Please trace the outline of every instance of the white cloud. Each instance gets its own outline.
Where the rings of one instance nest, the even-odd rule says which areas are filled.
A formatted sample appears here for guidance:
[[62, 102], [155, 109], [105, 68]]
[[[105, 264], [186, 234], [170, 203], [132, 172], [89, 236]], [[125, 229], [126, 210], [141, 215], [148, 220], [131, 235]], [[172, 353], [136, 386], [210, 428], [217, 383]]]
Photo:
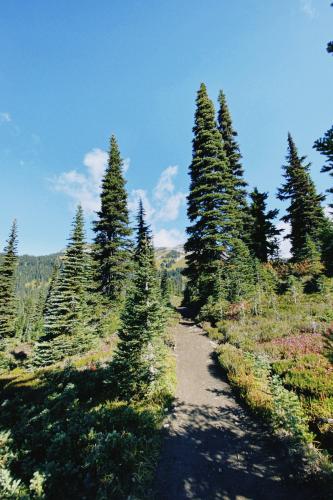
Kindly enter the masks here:
[[162, 229], [154, 233], [154, 243], [155, 247], [166, 247], [171, 248], [180, 245], [184, 244], [185, 240], [186, 240], [185, 233], [177, 229], [172, 229], [168, 230], [166, 229]]
[[186, 194], [179, 192], [166, 198], [163, 203], [160, 207], [156, 214], [156, 220], [170, 221], [177, 220], [181, 206], [183, 205], [186, 199]]
[[130, 158], [125, 158], [123, 161], [123, 172], [126, 173], [127, 173], [128, 170], [130, 166], [130, 160], [131, 162]]
[[138, 209], [140, 198], [142, 201], [143, 206], [146, 215], [146, 219], [149, 224], [153, 223], [156, 210], [152, 205], [147, 194], [147, 191], [142, 189], [134, 189], [131, 193], [129, 199], [128, 206], [130, 211], [136, 214]]
[[155, 187], [152, 192], [152, 197], [150, 198], [146, 190], [140, 189], [135, 189], [130, 193], [129, 202], [129, 207], [131, 211], [135, 212], [137, 209], [140, 197], [142, 200], [146, 214], [147, 220], [154, 227], [158, 221], [173, 221], [177, 219], [181, 208], [185, 202], [186, 198], [185, 194], [179, 191], [174, 193], [175, 187], [173, 179], [178, 173], [178, 166], [171, 166], [163, 170]]
[[[99, 198], [102, 180], [108, 160], [108, 153], [97, 147], [86, 153], [83, 159], [83, 165], [86, 167], [86, 171], [82, 173], [75, 170], [64, 172], [51, 181], [54, 189], [69, 196], [76, 205], [80, 203], [86, 213], [91, 214], [99, 210], [100, 204], [100, 198]], [[130, 163], [130, 159], [126, 158], [123, 163], [123, 168], [124, 174], [128, 170]]]
[[311, 19], [314, 19], [316, 16], [317, 12], [313, 4], [313, 1], [311, 0], [300, 0], [300, 8], [303, 13], [304, 14]]
[[[178, 218], [181, 207], [185, 204], [186, 194], [176, 190], [174, 180], [178, 172], [178, 166], [170, 166], [163, 170], [150, 196], [146, 190], [139, 188], [131, 191], [128, 204], [130, 212], [134, 215], [137, 211], [139, 202], [141, 198], [146, 214], [147, 222], [151, 225], [154, 236], [154, 244], [158, 246], [171, 247], [181, 244], [185, 241], [184, 233], [177, 228], [166, 229], [160, 226], [164, 222], [174, 221]], [[80, 203], [87, 214], [92, 214], [99, 210], [101, 183], [108, 160], [108, 154], [99, 148], [95, 148], [84, 155], [83, 164], [86, 170], [80, 171], [75, 169], [62, 173], [51, 180], [53, 189], [67, 195], [75, 205]], [[123, 166], [124, 173], [128, 170], [130, 163], [130, 158], [125, 158]]]
[[176, 220], [178, 218], [180, 209], [185, 202], [186, 198], [185, 194], [181, 192], [175, 192], [174, 178], [178, 173], [178, 166], [170, 166], [163, 170], [162, 172], [155, 188], [154, 187], [153, 195], [156, 206], [155, 220], [168, 221]]
[[80, 203], [85, 212], [90, 214], [99, 209], [99, 200], [98, 191], [94, 185], [90, 176], [78, 173], [75, 169], [71, 171], [62, 173], [52, 181], [54, 189], [67, 195], [71, 198], [75, 205]]
[[6, 112], [0, 112], [0, 123], [8, 123], [12, 121], [12, 119], [10, 113]]
[[80, 203], [86, 213], [91, 214], [98, 210], [100, 205], [99, 195], [101, 182], [107, 162], [108, 156], [106, 152], [98, 148], [94, 148], [83, 157], [83, 165], [87, 168], [86, 172], [82, 173], [75, 170], [64, 172], [51, 181], [55, 190], [63, 193], [69, 196], [76, 205]]
[[164, 170], [160, 176], [159, 180], [154, 190], [154, 197], [159, 200], [162, 200], [174, 191], [175, 187], [173, 179], [177, 174], [178, 170], [178, 166], [169, 166]]
[[327, 206], [324, 207], [324, 212], [326, 217], [333, 221], [333, 209], [331, 207]]
[[108, 158], [108, 153], [98, 148], [95, 148], [90, 151], [84, 156], [83, 163], [88, 169], [88, 174], [89, 178], [93, 181], [95, 190], [98, 190], [100, 186], [103, 175], [107, 164]]

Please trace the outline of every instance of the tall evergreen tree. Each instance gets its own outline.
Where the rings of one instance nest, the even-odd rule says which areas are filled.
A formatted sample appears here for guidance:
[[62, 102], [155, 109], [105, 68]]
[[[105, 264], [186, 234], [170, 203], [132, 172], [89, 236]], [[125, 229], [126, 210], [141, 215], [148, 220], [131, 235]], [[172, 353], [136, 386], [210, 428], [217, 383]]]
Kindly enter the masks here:
[[285, 182], [278, 191], [278, 198], [281, 200], [289, 200], [290, 202], [286, 215], [281, 219], [285, 222], [290, 223], [291, 228], [288, 237], [291, 242], [291, 246], [292, 260], [296, 262], [302, 260], [304, 247], [306, 246], [307, 238], [311, 238], [316, 245], [320, 245], [320, 236], [325, 224], [325, 218], [321, 204], [325, 197], [317, 193], [315, 186], [310, 176], [309, 170], [310, 164], [304, 164], [306, 157], [300, 157], [295, 144], [290, 134], [288, 134], [288, 147], [287, 164], [283, 167]]
[[142, 199], [140, 197], [138, 212], [136, 218], [137, 223], [136, 230], [136, 245], [134, 254], [137, 261], [143, 250], [146, 246], [147, 240], [151, 242], [151, 234], [149, 226], [145, 221], [146, 214], [143, 205]]
[[141, 203], [138, 216], [136, 256], [133, 283], [128, 295], [122, 318], [121, 327], [119, 331], [119, 340], [112, 365], [115, 382], [117, 386], [117, 394], [120, 399], [129, 400], [133, 398], [139, 398], [145, 395], [158, 375], [158, 354], [156, 350], [156, 341], [163, 327], [163, 316], [161, 306], [161, 298], [158, 283], [157, 274], [154, 263], [154, 251], [148, 226], [144, 223], [142, 205]]
[[212, 101], [208, 98], [206, 86], [202, 83], [197, 94], [193, 146], [193, 156], [189, 171], [191, 180], [187, 212], [190, 224], [187, 229], [188, 239], [185, 245], [187, 267], [184, 273], [188, 278], [187, 289], [185, 293], [185, 301], [189, 303], [195, 303], [199, 306], [203, 304], [209, 295], [213, 294], [215, 275], [223, 255], [227, 250], [235, 231], [234, 208], [230, 193], [231, 177], [224, 151], [220, 133], [215, 120], [215, 111]]
[[268, 193], [260, 193], [256, 187], [253, 191], [250, 195], [252, 202], [249, 211], [252, 220], [251, 229], [251, 237], [249, 246], [254, 256], [261, 262], [267, 262], [269, 258], [277, 255], [279, 246], [278, 244], [277, 237], [282, 231], [276, 228], [272, 221], [277, 217], [278, 209], [266, 211], [267, 203]]
[[14, 337], [15, 335], [16, 305], [15, 284], [15, 274], [18, 263], [17, 250], [17, 225], [16, 220], [14, 220], [7, 244], [4, 250], [4, 255], [0, 267], [0, 338]]
[[167, 269], [163, 269], [161, 277], [161, 281], [160, 284], [162, 299], [166, 302], [168, 303], [170, 300], [170, 296], [169, 281], [168, 274], [166, 270]]
[[115, 136], [111, 136], [110, 147], [108, 164], [102, 184], [101, 201], [101, 209], [97, 213], [98, 219], [94, 224], [94, 230], [96, 234], [95, 241], [94, 257], [96, 261], [98, 287], [101, 292], [108, 297], [113, 300], [118, 298], [122, 291], [128, 275], [130, 264], [130, 238], [131, 231], [129, 227], [129, 220], [127, 204], [127, 194], [125, 188], [125, 182], [122, 171], [122, 167], [123, 163]]
[[76, 214], [73, 223], [73, 229], [64, 255], [62, 264], [57, 274], [53, 276], [48, 296], [46, 302], [44, 315], [46, 338], [51, 339], [63, 334], [69, 335], [73, 334], [78, 323], [82, 318], [85, 300], [85, 294], [87, 286], [87, 257], [85, 248], [84, 229], [84, 221], [82, 207], [78, 206]]
[[226, 295], [226, 299], [231, 302], [236, 302], [250, 298], [254, 291], [255, 278], [254, 267], [254, 261], [246, 244], [241, 239], [234, 239], [227, 259], [222, 269], [223, 277], [225, 283]]
[[[328, 172], [333, 178], [333, 125], [325, 134], [323, 138], [317, 140], [314, 145], [314, 148], [323, 155], [326, 156], [326, 164], [322, 167], [321, 171], [325, 173]], [[333, 194], [333, 189], [332, 187], [326, 190], [328, 193]], [[333, 204], [330, 204], [330, 207], [333, 208]]]
[[230, 112], [228, 106], [225, 94], [221, 90], [218, 97], [219, 106], [218, 119], [218, 127], [222, 137], [223, 146], [230, 170], [231, 176], [231, 181], [229, 187], [230, 191], [230, 195], [234, 201], [232, 217], [236, 227], [236, 236], [241, 239], [246, 240], [248, 237], [246, 230], [249, 226], [246, 195], [248, 194], [246, 190], [247, 184], [244, 178], [244, 172], [241, 160], [242, 158], [237, 140], [237, 133], [234, 129]]

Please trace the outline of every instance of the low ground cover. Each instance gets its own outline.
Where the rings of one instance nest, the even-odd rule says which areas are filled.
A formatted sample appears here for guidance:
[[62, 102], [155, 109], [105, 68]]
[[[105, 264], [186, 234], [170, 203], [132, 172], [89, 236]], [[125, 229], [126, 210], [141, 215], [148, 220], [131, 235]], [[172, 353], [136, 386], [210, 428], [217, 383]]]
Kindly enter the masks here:
[[[276, 432], [285, 439], [291, 456], [298, 456], [297, 467], [309, 474], [318, 473], [326, 475], [333, 472], [332, 460], [333, 450], [333, 367], [329, 354], [326, 334], [331, 328], [333, 304], [331, 294], [326, 292], [308, 295], [301, 293], [295, 303], [288, 294], [274, 296], [274, 300], [267, 300], [260, 315], [255, 315], [250, 303], [240, 306], [236, 304], [230, 305], [222, 320], [216, 322], [213, 326], [207, 322], [203, 324], [210, 337], [218, 342], [218, 358], [230, 381], [251, 409], [269, 421]], [[229, 312], [241, 309], [235, 318]]]
[[172, 399], [175, 381], [173, 357], [168, 346], [173, 342], [168, 330], [164, 336], [162, 376], [144, 400], [128, 402], [117, 400], [112, 380], [110, 362], [115, 344], [114, 339], [102, 339], [100, 346], [82, 356], [77, 356], [46, 368], [29, 370], [21, 368], [2, 374], [0, 380], [0, 403], [1, 407], [0, 422], [0, 497], [11, 499], [33, 499], [37, 498], [66, 499], [146, 498], [158, 454], [160, 438], [159, 431], [166, 408]]

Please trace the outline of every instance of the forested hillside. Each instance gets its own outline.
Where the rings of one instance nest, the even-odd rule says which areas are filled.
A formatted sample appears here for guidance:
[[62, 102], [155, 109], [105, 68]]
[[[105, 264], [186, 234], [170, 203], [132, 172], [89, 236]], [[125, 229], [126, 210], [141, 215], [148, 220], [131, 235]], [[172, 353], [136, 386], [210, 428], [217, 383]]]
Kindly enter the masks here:
[[52, 254], [43, 256], [37, 256], [23, 255], [18, 257], [17, 278], [17, 286], [20, 294], [22, 292], [27, 284], [31, 282], [48, 282], [52, 274], [54, 267], [61, 255], [61, 253]]
[[[312, 177], [312, 166], [297, 145], [297, 132], [285, 134], [286, 158], [281, 168], [281, 181], [274, 194], [284, 205], [284, 214], [269, 206], [269, 193], [248, 184], [238, 137], [225, 92], [221, 90], [213, 102], [204, 83], [197, 90], [187, 202], [187, 240], [184, 247], [154, 249], [152, 229], [141, 198], [135, 211], [135, 224], [131, 224], [123, 158], [115, 134], [110, 137], [107, 165], [102, 178], [99, 210], [94, 213], [92, 242], [86, 239], [86, 216], [80, 203], [76, 208], [65, 249], [57, 254], [42, 257], [18, 256], [20, 225], [14, 219], [0, 261], [0, 499], [153, 499], [156, 489], [154, 479], [162, 443], [161, 429], [167, 430], [166, 415], [178, 423], [178, 449], [185, 450], [188, 445], [203, 463], [200, 448], [205, 438], [212, 450], [207, 459], [215, 475], [224, 472], [218, 463], [227, 451], [234, 465], [232, 483], [250, 475], [260, 481], [263, 477], [254, 459], [251, 472], [243, 465], [226, 422], [218, 422], [223, 410], [215, 404], [213, 416], [208, 403], [224, 395], [212, 386], [212, 379], [227, 379], [229, 413], [245, 411], [247, 421], [260, 422], [270, 435], [269, 460], [279, 449], [280, 471], [288, 469], [287, 484], [317, 492], [316, 498], [330, 499], [333, 482], [333, 224], [332, 219], [333, 127], [309, 147], [322, 153], [322, 169], [329, 186], [326, 194], [320, 193]], [[193, 376], [191, 396], [198, 406], [181, 409], [186, 417], [179, 423], [176, 409], [183, 401], [175, 400], [176, 374]], [[175, 331], [193, 340], [199, 334], [206, 367], [196, 366], [195, 349], [175, 357]], [[238, 437], [249, 455], [257, 453], [252, 438], [260, 433], [247, 426], [247, 432]], [[229, 438], [231, 450], [214, 453], [219, 434], [209, 433], [214, 425]], [[191, 469], [180, 480], [186, 498], [200, 498], [191, 493]], [[279, 240], [282, 236], [291, 243], [290, 258], [281, 257]], [[270, 482], [263, 486], [259, 498], [270, 498]], [[215, 348], [211, 366], [206, 342]], [[285, 222], [288, 234], [282, 235], [278, 222]], [[220, 487], [213, 498], [228, 498]], [[209, 387], [200, 384], [209, 370]], [[208, 489], [209, 473], [199, 486]], [[169, 434], [169, 447], [176, 441], [176, 435]], [[183, 469], [172, 454], [181, 477]], [[164, 498], [172, 498], [168, 488]]]

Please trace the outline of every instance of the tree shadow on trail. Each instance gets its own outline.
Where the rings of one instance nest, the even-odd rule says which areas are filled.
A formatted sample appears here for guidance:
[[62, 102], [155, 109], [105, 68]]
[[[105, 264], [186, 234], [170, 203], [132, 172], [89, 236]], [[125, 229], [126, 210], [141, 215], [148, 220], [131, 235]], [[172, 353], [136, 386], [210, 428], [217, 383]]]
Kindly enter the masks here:
[[[208, 404], [190, 404], [181, 400], [175, 400], [167, 425], [162, 451], [155, 479], [155, 500], [211, 499], [236, 500], [328, 500], [329, 496], [311, 483], [298, 482], [292, 477], [286, 449], [278, 440], [271, 436], [268, 427], [257, 419], [251, 417], [250, 412], [234, 393], [218, 363], [216, 354], [212, 353], [207, 369], [216, 382], [205, 389], [212, 394], [212, 402]], [[190, 326], [195, 325], [184, 319], [184, 325]], [[207, 335], [198, 331], [198, 335]]]
[[195, 406], [176, 401], [171, 418], [171, 429], [166, 433], [163, 450], [156, 477], [156, 500], [207, 499], [239, 500], [243, 499], [266, 500], [292, 500], [327, 499], [327, 496], [318, 496], [318, 491], [314, 492], [311, 485], [298, 484], [290, 478], [286, 457], [283, 449], [265, 432], [261, 432], [259, 427], [244, 415], [243, 409], [237, 405], [228, 407]]

